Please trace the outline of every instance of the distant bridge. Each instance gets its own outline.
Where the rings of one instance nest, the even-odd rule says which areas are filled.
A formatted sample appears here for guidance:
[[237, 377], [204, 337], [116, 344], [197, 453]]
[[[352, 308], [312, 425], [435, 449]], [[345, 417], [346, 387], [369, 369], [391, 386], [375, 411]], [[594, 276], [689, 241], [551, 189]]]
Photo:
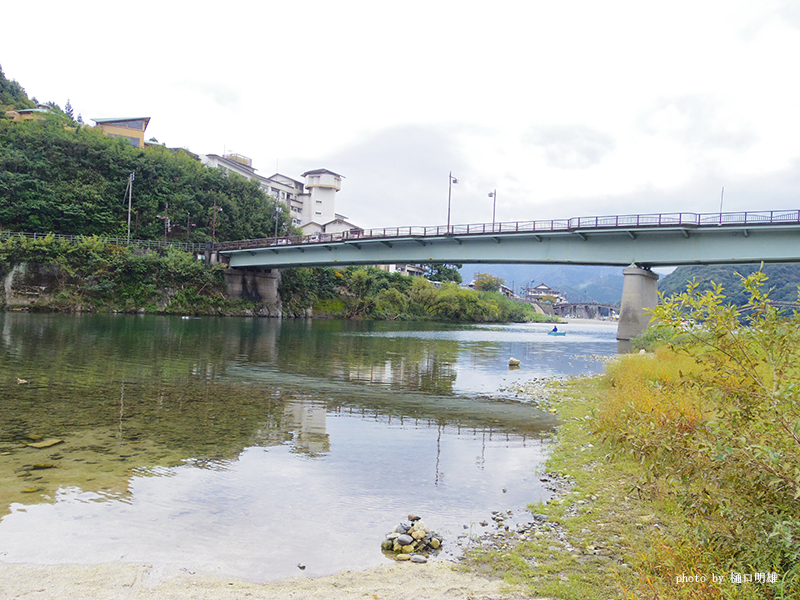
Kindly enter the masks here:
[[491, 263], [605, 265], [626, 267], [618, 334], [618, 339], [629, 339], [643, 330], [649, 321], [643, 310], [657, 304], [657, 275], [651, 272], [651, 267], [666, 266], [771, 262], [800, 262], [800, 210], [779, 210], [724, 213], [672, 213], [574, 218], [559, 220], [424, 227], [400, 227], [350, 231], [341, 233], [217, 243], [214, 249], [229, 258], [231, 268], [280, 268], [302, 266], [334, 266], [412, 263]]

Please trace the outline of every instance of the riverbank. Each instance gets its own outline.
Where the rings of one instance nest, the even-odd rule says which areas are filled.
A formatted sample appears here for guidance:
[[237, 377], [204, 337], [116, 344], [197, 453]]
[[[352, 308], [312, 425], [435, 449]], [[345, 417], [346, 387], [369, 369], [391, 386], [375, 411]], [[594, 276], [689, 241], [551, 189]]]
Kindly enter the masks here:
[[245, 598], [256, 600], [361, 600], [365, 598], [388, 600], [401, 597], [424, 599], [446, 598], [450, 600], [518, 600], [531, 597], [512, 591], [499, 578], [489, 578], [466, 573], [449, 563], [430, 563], [422, 565], [407, 563], [394, 563], [365, 571], [341, 573], [323, 578], [296, 578], [261, 584], [186, 572], [163, 576], [156, 575], [150, 566], [121, 563], [108, 563], [100, 565], [61, 565], [41, 566], [0, 563], [0, 598], [9, 599], [60, 600], [64, 598], [75, 600], [185, 600], [201, 598], [205, 600], [229, 600]]

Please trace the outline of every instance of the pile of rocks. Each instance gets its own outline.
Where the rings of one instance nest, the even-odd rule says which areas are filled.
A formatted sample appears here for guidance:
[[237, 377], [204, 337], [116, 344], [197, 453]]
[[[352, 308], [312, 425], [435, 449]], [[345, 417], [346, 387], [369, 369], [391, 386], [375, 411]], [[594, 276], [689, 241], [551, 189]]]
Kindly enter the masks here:
[[439, 550], [443, 540], [442, 536], [426, 527], [419, 516], [408, 514], [408, 522], [402, 522], [393, 528], [392, 532], [388, 533], [381, 544], [382, 550], [396, 560], [408, 560], [418, 563], [427, 562], [429, 555]]

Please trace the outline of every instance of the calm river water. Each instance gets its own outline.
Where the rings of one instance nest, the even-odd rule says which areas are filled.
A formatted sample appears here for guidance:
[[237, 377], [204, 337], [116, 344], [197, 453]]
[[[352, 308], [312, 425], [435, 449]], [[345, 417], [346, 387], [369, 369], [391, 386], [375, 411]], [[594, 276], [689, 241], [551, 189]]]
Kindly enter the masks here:
[[[457, 537], [496, 510], [522, 511], [528, 503], [548, 498], [537, 473], [547, 451], [554, 418], [500, 390], [515, 381], [602, 372], [601, 356], [617, 353], [614, 324], [567, 324], [565, 337], [546, 336], [547, 324], [484, 325], [123, 316], [89, 316], [0, 313], [0, 561], [54, 563], [125, 561], [153, 564], [157, 572], [183, 568], [261, 581], [288, 576], [318, 576], [387, 562], [378, 545], [385, 534], [411, 511], [446, 538], [442, 557], [455, 554]], [[508, 359], [521, 359], [521, 369], [509, 372]]]

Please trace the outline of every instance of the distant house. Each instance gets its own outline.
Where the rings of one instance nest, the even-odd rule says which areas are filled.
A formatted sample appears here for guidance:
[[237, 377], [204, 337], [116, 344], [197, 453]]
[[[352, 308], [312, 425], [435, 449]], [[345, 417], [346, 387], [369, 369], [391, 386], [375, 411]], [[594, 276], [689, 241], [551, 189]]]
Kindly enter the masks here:
[[534, 287], [530, 287], [526, 289], [526, 299], [530, 301], [543, 301], [550, 302], [554, 304], [559, 304], [567, 302], [565, 296], [556, 290], [542, 283]]
[[5, 112], [5, 118], [14, 121], [21, 121], [39, 119], [45, 118], [46, 115], [51, 112], [51, 106], [40, 104], [35, 108], [29, 108], [10, 110]]
[[151, 117], [139, 117], [137, 118], [110, 118], [92, 119], [105, 135], [112, 137], [117, 137], [127, 139], [135, 148], [144, 148], [145, 145], [144, 134]]
[[[423, 277], [429, 272], [425, 266], [414, 264], [377, 264], [371, 266], [392, 273], [399, 273], [405, 276]], [[431, 282], [436, 287], [440, 286], [442, 282]]]

